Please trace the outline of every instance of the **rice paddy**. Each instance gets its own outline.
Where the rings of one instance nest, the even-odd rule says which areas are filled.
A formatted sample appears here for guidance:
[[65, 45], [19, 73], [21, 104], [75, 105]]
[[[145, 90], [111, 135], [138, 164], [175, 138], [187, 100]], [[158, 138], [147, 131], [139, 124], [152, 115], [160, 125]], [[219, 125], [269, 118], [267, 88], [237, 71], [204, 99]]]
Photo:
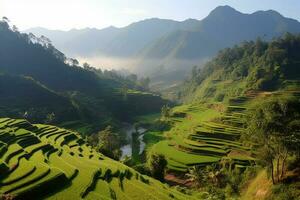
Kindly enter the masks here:
[[99, 153], [86, 144], [78, 133], [68, 130], [49, 125], [37, 124], [31, 124], [25, 120], [19, 120], [7, 118], [0, 118], [0, 193], [13, 195], [17, 199], [50, 199], [144, 199], [193, 199], [193, 197], [189, 196], [167, 186], [149, 177], [142, 175], [130, 168], [120, 163], [110, 159]]
[[169, 119], [172, 124], [172, 128], [168, 131], [163, 132], [165, 139], [152, 146], [151, 151], [165, 155], [168, 161], [168, 169], [174, 171], [186, 172], [188, 168], [195, 165], [200, 166], [204, 166], [221, 161], [223, 159], [228, 158], [232, 159], [237, 167], [245, 167], [254, 163], [254, 159], [251, 155], [249, 149], [239, 142], [240, 135], [244, 130], [244, 123], [243, 118], [248, 105], [251, 101], [251, 98], [243, 96], [228, 100], [228, 104], [219, 103], [201, 104], [189, 104], [176, 107], [172, 110], [172, 117]]

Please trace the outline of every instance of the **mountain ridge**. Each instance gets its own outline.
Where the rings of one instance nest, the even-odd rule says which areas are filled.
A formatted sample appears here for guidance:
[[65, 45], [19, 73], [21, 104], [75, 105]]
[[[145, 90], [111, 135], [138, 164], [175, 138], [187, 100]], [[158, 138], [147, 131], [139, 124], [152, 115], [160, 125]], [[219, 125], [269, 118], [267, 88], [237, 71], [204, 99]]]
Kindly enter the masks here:
[[[247, 40], [254, 40], [259, 37], [268, 41], [275, 37], [278, 37], [287, 32], [296, 33], [300, 33], [300, 24], [297, 20], [285, 17], [275, 10], [257, 11], [249, 14], [240, 12], [229, 6], [220, 6], [211, 11], [209, 15], [201, 20], [191, 19], [180, 21], [154, 18], [148, 19], [133, 23], [125, 27], [116, 29], [103, 33], [103, 29], [93, 32], [100, 37], [91, 37], [87, 31], [86, 36], [86, 40], [82, 35], [77, 37], [73, 40], [69, 40], [65, 46], [54, 43], [59, 49], [66, 53], [85, 58], [95, 66], [118, 67], [127, 68], [136, 73], [153, 78], [163, 68], [165, 74], [176, 71], [185, 71], [180, 79], [175, 81], [181, 81], [194, 65], [202, 65], [203, 61], [213, 57], [219, 50], [233, 46]], [[169, 82], [169, 85], [174, 84]], [[76, 49], [82, 49], [77, 51]]]

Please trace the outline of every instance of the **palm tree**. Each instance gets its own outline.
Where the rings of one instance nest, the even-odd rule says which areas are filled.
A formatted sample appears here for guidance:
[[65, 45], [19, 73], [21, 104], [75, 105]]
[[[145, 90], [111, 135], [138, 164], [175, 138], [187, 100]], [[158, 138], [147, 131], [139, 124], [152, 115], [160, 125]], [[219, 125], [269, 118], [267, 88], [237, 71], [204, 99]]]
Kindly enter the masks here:
[[217, 186], [221, 185], [220, 184], [222, 174], [220, 170], [219, 170], [214, 166], [207, 166], [206, 168], [208, 180], [209, 179], [212, 183], [213, 184]]
[[206, 182], [207, 178], [205, 171], [205, 170], [202, 169], [198, 166], [192, 166], [194, 167], [190, 168], [188, 173], [187, 174], [188, 178], [189, 176], [189, 181], [193, 182], [194, 184], [195, 182], [196, 187], [200, 187], [202, 185]]

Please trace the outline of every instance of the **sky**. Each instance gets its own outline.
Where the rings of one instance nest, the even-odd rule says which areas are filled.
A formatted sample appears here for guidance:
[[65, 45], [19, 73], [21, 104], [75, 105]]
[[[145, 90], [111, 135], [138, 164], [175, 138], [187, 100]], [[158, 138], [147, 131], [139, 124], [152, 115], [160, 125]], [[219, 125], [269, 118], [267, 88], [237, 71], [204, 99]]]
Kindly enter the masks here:
[[123, 27], [131, 23], [145, 19], [154, 17], [182, 21], [189, 18], [202, 19], [209, 14], [209, 12], [219, 5], [228, 5], [244, 13], [252, 13], [258, 10], [275, 10], [279, 12], [284, 16], [296, 19], [300, 22], [300, 0], [0, 0], [0, 17], [6, 16], [14, 24], [21, 30], [23, 30], [34, 27], [44, 27], [50, 29], [68, 30], [74, 28], [78, 29], [87, 27], [94, 28], [104, 28], [112, 25], [118, 27]]

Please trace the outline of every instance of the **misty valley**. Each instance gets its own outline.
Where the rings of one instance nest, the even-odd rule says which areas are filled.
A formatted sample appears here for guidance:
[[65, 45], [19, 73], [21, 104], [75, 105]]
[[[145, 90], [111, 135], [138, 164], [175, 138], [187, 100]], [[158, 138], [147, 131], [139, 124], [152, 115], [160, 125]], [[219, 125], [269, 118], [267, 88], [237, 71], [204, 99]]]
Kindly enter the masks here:
[[[54, 199], [65, 200], [73, 199], [102, 200], [245, 200], [300, 200], [300, 22], [270, 9], [244, 13], [228, 5], [216, 7], [200, 20], [196, 19], [177, 20], [146, 17], [123, 27], [109, 26], [105, 28], [76, 28], [76, 19], [69, 16], [74, 28], [68, 31], [41, 27], [33, 27], [20, 30], [16, 25], [21, 18], [5, 16], [0, 21], [0, 200]], [[92, 5], [99, 10], [119, 7], [111, 3], [82, 1], [78, 4], [82, 11], [81, 15], [93, 15]], [[126, 14], [129, 19], [147, 13], [140, 10], [126, 9], [120, 13]], [[65, 2], [61, 4], [48, 1], [49, 8], [62, 9]], [[40, 4], [29, 0], [25, 9], [38, 8]], [[10, 4], [6, 3], [0, 13], [8, 13]], [[179, 4], [188, 7], [192, 10], [191, 0]], [[59, 18], [51, 17], [50, 21], [59, 24]], [[31, 13], [34, 19], [39, 18], [37, 14]], [[77, 1], [71, 9], [76, 9]], [[275, 2], [282, 7], [284, 3]], [[164, 12], [171, 12], [171, 7]], [[43, 13], [38, 13], [44, 19]]]

